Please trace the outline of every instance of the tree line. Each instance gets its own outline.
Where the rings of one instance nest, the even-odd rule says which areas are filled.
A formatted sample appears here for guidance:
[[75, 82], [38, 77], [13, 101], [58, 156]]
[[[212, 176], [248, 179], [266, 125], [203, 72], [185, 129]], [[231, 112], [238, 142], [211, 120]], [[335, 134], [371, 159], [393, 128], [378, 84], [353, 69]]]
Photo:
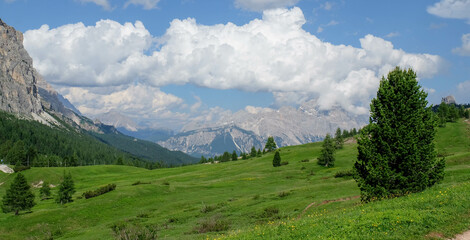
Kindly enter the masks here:
[[35, 121], [19, 119], [10, 114], [0, 111], [0, 158], [2, 163], [20, 166], [31, 167], [66, 167], [90, 165], [119, 164], [151, 168], [162, 167], [157, 163], [152, 163], [126, 153], [97, 140], [84, 131], [80, 131], [50, 127]]
[[272, 152], [276, 150], [277, 149], [277, 145], [275, 142], [274, 137], [270, 136], [267, 140], [265, 147], [262, 151], [254, 146], [252, 146], [250, 153], [245, 153], [243, 152], [238, 155], [236, 151], [234, 149], [232, 153], [230, 153], [226, 151], [221, 155], [215, 155], [217, 156], [207, 158], [203, 156], [201, 156], [199, 163], [203, 164], [204, 163], [226, 162], [231, 161], [237, 161], [240, 157], [242, 160], [246, 160], [251, 158], [260, 157], [264, 154], [268, 152]]

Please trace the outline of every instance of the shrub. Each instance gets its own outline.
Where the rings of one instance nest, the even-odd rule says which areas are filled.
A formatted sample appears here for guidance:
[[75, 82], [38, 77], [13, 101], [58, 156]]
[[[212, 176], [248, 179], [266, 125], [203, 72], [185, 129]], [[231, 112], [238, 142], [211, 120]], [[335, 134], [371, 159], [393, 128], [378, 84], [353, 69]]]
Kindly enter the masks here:
[[281, 198], [285, 197], [291, 194], [290, 193], [290, 192], [283, 191], [279, 193], [278, 192], [278, 196]]
[[230, 226], [228, 221], [223, 219], [221, 215], [215, 215], [209, 218], [206, 218], [200, 221], [199, 226], [195, 227], [194, 229], [197, 233], [216, 232], [224, 231], [228, 230]]
[[304, 159], [299, 162], [309, 162], [311, 160], [308, 159]]
[[270, 207], [266, 207], [260, 215], [261, 218], [278, 218], [279, 210], [277, 207], [271, 206]]
[[150, 182], [144, 182], [138, 181], [133, 183], [132, 182], [132, 186], [144, 184], [150, 184]]
[[122, 240], [135, 239], [139, 239], [152, 240], [157, 239], [157, 227], [147, 226], [143, 226], [135, 224], [123, 223], [119, 223], [121, 224], [116, 224], [111, 227], [114, 233], [115, 239]]
[[87, 199], [101, 195], [111, 191], [115, 190], [116, 186], [115, 184], [108, 184], [108, 185], [101, 187], [93, 191], [88, 191], [84, 193], [83, 192], [83, 196]]
[[279, 164], [282, 166], [287, 165], [290, 163], [288, 161], [284, 161]]
[[19, 172], [30, 169], [30, 166], [16, 165], [15, 165], [13, 170], [15, 171], [13, 172]]
[[334, 177], [337, 178], [349, 177], [353, 177], [354, 175], [354, 170], [350, 169], [352, 170], [349, 170], [339, 171], [335, 173]]

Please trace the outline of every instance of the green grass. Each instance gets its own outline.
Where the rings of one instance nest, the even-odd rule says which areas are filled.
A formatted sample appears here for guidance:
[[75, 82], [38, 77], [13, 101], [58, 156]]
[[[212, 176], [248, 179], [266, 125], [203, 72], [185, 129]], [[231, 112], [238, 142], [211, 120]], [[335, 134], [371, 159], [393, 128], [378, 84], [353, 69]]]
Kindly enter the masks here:
[[[333, 178], [336, 172], [350, 169], [357, 155], [356, 144], [348, 144], [336, 154], [337, 161], [334, 168], [323, 168], [315, 163], [321, 148], [321, 142], [281, 148], [281, 158], [290, 164], [276, 168], [272, 167], [272, 153], [253, 159], [210, 165], [198, 165], [166, 169], [149, 170], [125, 166], [102, 166], [65, 168], [33, 168], [23, 172], [30, 184], [45, 180], [55, 185], [59, 183], [64, 171], [70, 171], [76, 185], [77, 192], [74, 196], [75, 202], [62, 206], [56, 204], [53, 199], [42, 201], [37, 197], [37, 205], [29, 212], [23, 212], [20, 216], [0, 213], [0, 239], [114, 239], [114, 229], [131, 234], [151, 234], [156, 232], [159, 238], [170, 239], [208, 239], [218, 238], [243, 239], [422, 239], [452, 236], [470, 228], [470, 154], [469, 125], [463, 122], [447, 124], [446, 129], [439, 129], [436, 141], [437, 151], [447, 159], [446, 177], [442, 183], [423, 192], [399, 198], [362, 205], [357, 197], [360, 193], [354, 180], [350, 178]], [[112, 183], [117, 184], [116, 190], [90, 199], [79, 198], [83, 193]], [[14, 176], [0, 173], [0, 197], [4, 194]], [[39, 189], [34, 189], [35, 195], [39, 196]]]

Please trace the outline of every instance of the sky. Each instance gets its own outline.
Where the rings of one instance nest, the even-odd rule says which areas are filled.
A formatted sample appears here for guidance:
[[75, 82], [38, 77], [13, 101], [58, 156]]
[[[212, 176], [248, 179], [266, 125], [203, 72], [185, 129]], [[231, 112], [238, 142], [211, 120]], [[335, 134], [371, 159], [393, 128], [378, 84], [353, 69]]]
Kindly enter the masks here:
[[397, 66], [411, 68], [417, 72], [420, 84], [427, 93], [430, 104], [439, 104], [443, 96], [454, 95], [458, 103], [470, 103], [470, 0], [356, 1], [326, 0], [0, 0], [0, 19], [24, 33], [24, 45], [39, 73], [86, 116], [93, 117], [111, 111], [120, 113], [147, 127], [179, 129], [190, 121], [208, 122], [216, 121], [218, 117], [247, 109], [276, 108], [284, 106], [295, 106], [315, 98], [320, 109], [339, 107], [356, 114], [367, 114], [370, 101], [376, 94], [380, 79]]

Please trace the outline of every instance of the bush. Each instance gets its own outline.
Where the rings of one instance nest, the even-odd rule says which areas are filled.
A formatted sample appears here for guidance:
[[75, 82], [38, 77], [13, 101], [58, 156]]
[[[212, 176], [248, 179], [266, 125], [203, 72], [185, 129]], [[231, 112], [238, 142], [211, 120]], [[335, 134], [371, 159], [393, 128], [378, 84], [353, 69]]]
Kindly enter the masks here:
[[111, 191], [115, 190], [116, 186], [115, 184], [108, 184], [108, 185], [101, 187], [93, 191], [88, 191], [84, 193], [83, 192], [83, 196], [87, 199], [101, 195]]
[[283, 191], [279, 193], [278, 192], [278, 196], [281, 198], [285, 197], [291, 194], [289, 193], [291, 192], [287, 192]]
[[308, 159], [304, 159], [299, 162], [309, 162], [311, 160]]
[[226, 220], [222, 219], [222, 215], [215, 215], [211, 217], [203, 219], [204, 220], [200, 221], [199, 226], [195, 227], [194, 229], [197, 233], [216, 232], [225, 231], [229, 229], [229, 222]]
[[15, 165], [13, 170], [15, 171], [13, 172], [19, 172], [30, 169], [30, 166], [16, 165]]
[[133, 183], [132, 182], [132, 186], [144, 184], [150, 184], [150, 182], [144, 182], [138, 181]]
[[287, 165], [290, 163], [288, 161], [284, 161], [279, 164], [282, 166]]
[[122, 240], [135, 239], [139, 239], [152, 240], [157, 239], [157, 227], [148, 226], [144, 226], [133, 224], [123, 223], [119, 223], [121, 224], [116, 224], [111, 227], [114, 233], [115, 239]]
[[337, 178], [349, 177], [353, 177], [354, 175], [354, 170], [350, 169], [352, 170], [349, 170], [339, 171], [335, 173], [334, 177]]
[[278, 218], [279, 210], [277, 207], [271, 206], [270, 207], [266, 207], [260, 215], [261, 218], [268, 218], [272, 219], [274, 218]]

